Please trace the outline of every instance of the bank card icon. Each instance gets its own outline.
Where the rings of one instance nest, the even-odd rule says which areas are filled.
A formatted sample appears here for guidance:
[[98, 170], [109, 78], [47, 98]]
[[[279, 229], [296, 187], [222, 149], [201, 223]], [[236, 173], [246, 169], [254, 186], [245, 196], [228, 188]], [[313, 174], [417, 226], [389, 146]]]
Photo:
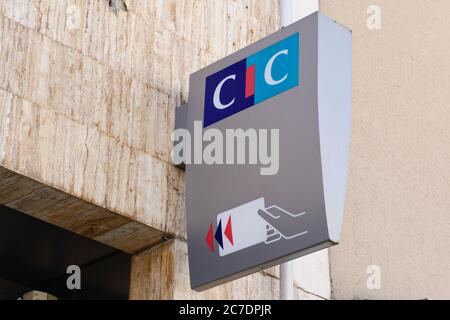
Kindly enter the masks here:
[[245, 249], [263, 243], [269, 245], [282, 239], [289, 240], [307, 234], [308, 232], [305, 225], [305, 212], [294, 214], [275, 205], [266, 207], [264, 198], [260, 198], [255, 200], [217, 214], [215, 234], [212, 223], [210, 226], [205, 240], [212, 252], [215, 252], [214, 240], [216, 242], [220, 256], [225, 256]]

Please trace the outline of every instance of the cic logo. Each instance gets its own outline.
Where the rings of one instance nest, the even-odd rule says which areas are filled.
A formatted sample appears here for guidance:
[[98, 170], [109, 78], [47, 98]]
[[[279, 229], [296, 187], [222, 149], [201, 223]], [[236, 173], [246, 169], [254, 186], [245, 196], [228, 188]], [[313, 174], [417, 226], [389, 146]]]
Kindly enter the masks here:
[[204, 114], [204, 127], [211, 125], [243, 110], [260, 103], [288, 90], [299, 85], [299, 34], [296, 33], [216, 73], [206, 77], [205, 107]]

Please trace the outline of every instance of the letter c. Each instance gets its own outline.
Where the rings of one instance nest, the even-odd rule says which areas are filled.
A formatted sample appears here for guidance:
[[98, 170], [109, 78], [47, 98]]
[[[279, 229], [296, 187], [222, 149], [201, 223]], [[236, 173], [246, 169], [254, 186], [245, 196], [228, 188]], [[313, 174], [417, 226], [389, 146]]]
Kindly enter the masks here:
[[274, 80], [272, 76], [272, 67], [275, 60], [278, 56], [283, 55], [288, 55], [288, 50], [282, 50], [274, 55], [268, 62], [266, 66], [264, 75], [266, 83], [273, 86], [279, 84], [283, 82], [287, 79], [288, 75], [288, 73], [283, 77], [279, 80]]
[[235, 100], [235, 98], [230, 102], [227, 104], [222, 104], [220, 97], [221, 90], [225, 82], [229, 80], [234, 80], [236, 79], [236, 75], [230, 75], [221, 81], [216, 88], [214, 93], [213, 100], [214, 107], [220, 110], [225, 109], [229, 107], [234, 104]]

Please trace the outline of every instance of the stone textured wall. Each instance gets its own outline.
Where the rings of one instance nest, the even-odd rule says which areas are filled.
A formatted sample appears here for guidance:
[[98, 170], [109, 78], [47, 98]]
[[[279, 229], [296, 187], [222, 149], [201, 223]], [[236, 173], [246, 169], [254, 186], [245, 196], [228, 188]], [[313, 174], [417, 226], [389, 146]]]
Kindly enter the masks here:
[[[353, 30], [353, 123], [350, 162], [350, 172], [342, 242], [339, 246], [330, 249], [333, 298], [370, 299], [389, 298], [420, 299], [428, 298], [437, 299], [450, 298], [449, 246], [450, 208], [450, 116], [449, 108], [450, 94], [450, 60], [448, 56], [450, 49], [449, 22], [450, 0], [322, 0], [320, 4], [322, 11]], [[381, 30], [371, 30], [367, 28], [368, 6], [377, 4], [381, 10]], [[367, 266], [377, 265], [381, 272], [381, 286], [379, 290], [369, 290], [366, 284], [368, 277]]]
[[131, 299], [279, 299], [279, 282], [277, 278], [267, 273], [261, 272], [253, 274], [249, 276], [200, 293], [190, 290], [187, 255], [187, 247], [185, 242], [175, 239], [160, 246], [143, 255], [135, 256], [133, 261], [132, 268], [130, 296]]
[[169, 164], [170, 134], [173, 129], [175, 108], [186, 100], [190, 73], [256, 40], [278, 28], [278, 0], [223, 1], [203, 0], [190, 1], [178, 0], [125, 0], [127, 11], [113, 11], [106, 0], [2, 0], [0, 4], [0, 165], [50, 186], [168, 233], [184, 237], [183, 204], [183, 173]]
[[[188, 267], [187, 246], [185, 242], [179, 239], [173, 239], [145, 253], [133, 257], [131, 280], [130, 299], [251, 299], [260, 299], [264, 300], [279, 299], [279, 271], [277, 267], [242, 278], [200, 293], [190, 289]], [[295, 277], [301, 280], [295, 284], [295, 298], [302, 300], [322, 300], [327, 298], [327, 292], [321, 289], [315, 281], [322, 279], [330, 279], [318, 272], [321, 266], [316, 266], [320, 260], [316, 254], [306, 260], [303, 258], [296, 261], [296, 270], [302, 273], [301, 277]]]

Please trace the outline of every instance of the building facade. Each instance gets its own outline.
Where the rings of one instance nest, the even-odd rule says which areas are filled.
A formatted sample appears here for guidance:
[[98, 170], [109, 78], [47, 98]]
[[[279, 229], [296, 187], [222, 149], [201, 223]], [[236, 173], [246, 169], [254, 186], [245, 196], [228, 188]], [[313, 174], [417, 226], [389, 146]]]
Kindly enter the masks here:
[[[132, 255], [129, 296], [132, 299], [193, 298], [254, 298], [275, 299], [279, 297], [278, 268], [272, 269], [203, 293], [196, 293], [189, 288], [184, 207], [184, 172], [171, 165], [169, 157], [176, 108], [187, 101], [188, 80], [191, 73], [279, 29], [279, 2], [274, 0], [224, 1], [197, 0], [116, 1], [72, 0], [55, 1], [7, 0], [0, 3], [0, 181], [0, 203], [4, 206]], [[329, 280], [325, 279], [325, 293], [316, 293], [296, 285], [300, 297], [328, 298]], [[328, 272], [328, 262], [322, 258], [317, 261]]]
[[[174, 128], [176, 108], [187, 101], [189, 74], [279, 29], [280, 2], [276, 0], [148, 0], [2, 0], [0, 6], [0, 204], [3, 208], [29, 216], [128, 255], [131, 262], [125, 269], [127, 298], [135, 299], [279, 299], [279, 271], [276, 267], [201, 293], [192, 291], [189, 286], [184, 205], [184, 172], [170, 163], [171, 135]], [[353, 123], [348, 186], [342, 244], [329, 250], [322, 251], [295, 261], [295, 291], [298, 299], [450, 298], [447, 246], [450, 223], [450, 180], [448, 167], [450, 162], [448, 97], [449, 61], [447, 55], [450, 45], [446, 32], [450, 23], [445, 14], [450, 8], [448, 0], [322, 0], [303, 2], [312, 11], [320, 4], [321, 11], [353, 30]], [[294, 18], [302, 18], [302, 1], [294, 2]], [[64, 275], [67, 260], [56, 273]]]

